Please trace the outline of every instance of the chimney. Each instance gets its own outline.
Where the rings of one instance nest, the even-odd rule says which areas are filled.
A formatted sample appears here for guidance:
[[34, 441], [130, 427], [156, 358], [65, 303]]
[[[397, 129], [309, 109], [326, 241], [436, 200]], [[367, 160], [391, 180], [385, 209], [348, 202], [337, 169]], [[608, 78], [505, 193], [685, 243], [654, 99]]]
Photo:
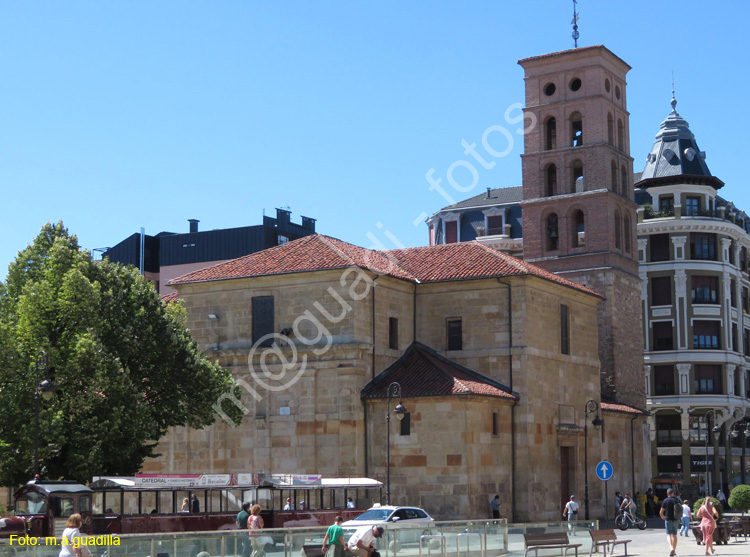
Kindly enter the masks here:
[[201, 222], [197, 219], [188, 219], [189, 223], [189, 232], [192, 233], [197, 233], [198, 231], [198, 223]]
[[486, 189], [486, 199], [490, 199], [491, 197], [491, 189], [492, 188], [488, 187]]
[[278, 208], [276, 209], [277, 217], [276, 215], [277, 225], [284, 227], [290, 223], [290, 218], [291, 212], [288, 210]]
[[315, 229], [316, 219], [308, 217], [302, 216], [302, 227], [312, 232], [315, 232]]

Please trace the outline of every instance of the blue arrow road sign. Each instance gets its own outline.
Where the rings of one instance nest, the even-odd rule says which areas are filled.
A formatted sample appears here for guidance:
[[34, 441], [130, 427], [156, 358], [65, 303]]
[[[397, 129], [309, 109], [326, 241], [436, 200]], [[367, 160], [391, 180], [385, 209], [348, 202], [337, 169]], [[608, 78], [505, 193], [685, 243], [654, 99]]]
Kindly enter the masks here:
[[597, 464], [596, 469], [596, 473], [597, 477], [601, 480], [607, 481], [613, 476], [614, 470], [612, 464], [606, 461], [602, 461]]

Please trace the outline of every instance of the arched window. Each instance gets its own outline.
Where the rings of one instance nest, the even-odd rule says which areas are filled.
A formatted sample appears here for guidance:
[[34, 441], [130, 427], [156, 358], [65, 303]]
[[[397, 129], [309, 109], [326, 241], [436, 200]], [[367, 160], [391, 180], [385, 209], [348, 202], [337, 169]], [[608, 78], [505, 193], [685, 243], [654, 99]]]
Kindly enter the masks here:
[[609, 144], [614, 146], [614, 124], [613, 117], [611, 113], [609, 113], [607, 118], [608, 132], [608, 142]]
[[628, 172], [623, 165], [620, 172], [621, 176], [621, 184], [622, 192], [623, 196], [628, 196], [629, 192]]
[[556, 149], [556, 119], [553, 117], [549, 117], [546, 122], [546, 129], [545, 146], [546, 150]]
[[618, 138], [618, 142], [617, 146], [619, 150], [624, 150], [624, 128], [623, 123], [621, 119], [618, 119], [617, 130]]
[[583, 165], [581, 161], [577, 160], [572, 163], [571, 170], [571, 184], [570, 193], [580, 192], [584, 191], [583, 172]]
[[572, 238], [572, 243], [573, 247], [580, 247], [585, 245], [584, 235], [585, 231], [584, 214], [581, 210], [575, 212], [573, 221]]
[[553, 213], [547, 217], [546, 228], [547, 228], [546, 233], [547, 243], [546, 241], [547, 251], [552, 251], [558, 249], [558, 219], [557, 215]]
[[550, 197], [556, 195], [557, 187], [557, 174], [556, 167], [553, 163], [547, 166], [545, 173], [545, 196]]
[[570, 121], [571, 123], [571, 146], [575, 147], [583, 145], [583, 136], [582, 115], [578, 112], [576, 112], [571, 115]]
[[615, 246], [617, 249], [621, 249], [622, 242], [621, 241], [622, 229], [621, 231], [622, 221], [621, 216], [619, 210], [615, 210], [615, 215], [614, 223], [615, 229]]
[[626, 253], [631, 254], [631, 224], [630, 217], [626, 214], [624, 218], [624, 248]]
[[616, 164], [613, 160], [611, 163], [611, 190], [615, 192], [619, 191], [618, 190], [617, 183], [618, 173], [617, 169]]

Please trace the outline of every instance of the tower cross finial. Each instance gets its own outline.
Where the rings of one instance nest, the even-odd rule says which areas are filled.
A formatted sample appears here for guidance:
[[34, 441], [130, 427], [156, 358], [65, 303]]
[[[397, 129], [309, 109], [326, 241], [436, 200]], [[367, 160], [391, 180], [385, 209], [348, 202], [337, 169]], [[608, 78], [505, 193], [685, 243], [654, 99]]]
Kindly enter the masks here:
[[579, 35], [577, 22], [579, 18], [579, 14], [576, 10], [577, 6], [577, 0], [573, 0], [573, 18], [571, 22], [573, 28], [572, 37], [574, 40], [574, 48], [577, 48], [577, 42], [580, 35]]
[[676, 107], [677, 103], [675, 96], [674, 76], [674, 72], [672, 70], [672, 98], [670, 103], [672, 107], [673, 111], [676, 111]]

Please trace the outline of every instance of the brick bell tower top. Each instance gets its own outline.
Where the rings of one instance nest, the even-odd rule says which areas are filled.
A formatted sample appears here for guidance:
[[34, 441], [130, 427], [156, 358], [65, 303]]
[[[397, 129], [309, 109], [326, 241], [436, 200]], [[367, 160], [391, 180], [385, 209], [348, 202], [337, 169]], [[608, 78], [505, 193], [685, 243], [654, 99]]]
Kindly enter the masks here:
[[645, 408], [640, 308], [641, 283], [638, 274], [636, 226], [632, 165], [629, 148], [629, 115], [626, 105], [626, 75], [631, 67], [605, 47], [600, 45], [580, 48], [523, 59], [518, 62], [525, 70], [526, 132], [522, 157], [523, 199], [521, 204], [523, 224], [523, 256], [525, 260], [600, 292], [605, 298], [599, 308], [599, 350], [602, 392], [607, 398]]

